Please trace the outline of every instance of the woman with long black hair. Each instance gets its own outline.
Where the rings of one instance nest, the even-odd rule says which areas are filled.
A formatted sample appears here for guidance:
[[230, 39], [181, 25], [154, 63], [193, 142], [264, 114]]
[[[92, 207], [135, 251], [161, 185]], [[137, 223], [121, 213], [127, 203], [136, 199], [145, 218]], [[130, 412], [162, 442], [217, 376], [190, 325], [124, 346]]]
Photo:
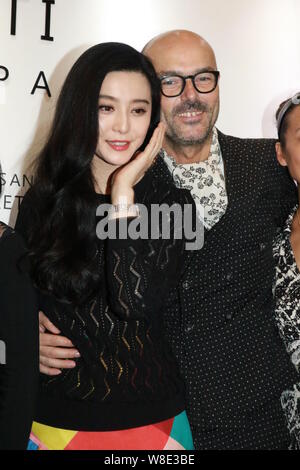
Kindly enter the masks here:
[[[105, 43], [90, 48], [77, 60], [67, 77], [60, 95], [50, 136], [38, 159], [34, 184], [22, 203], [16, 227], [25, 236], [28, 243], [32, 278], [40, 294], [40, 308], [65, 336], [69, 338], [80, 352], [76, 368], [67, 370], [54, 377], [41, 375], [39, 396], [29, 449], [193, 449], [191, 434], [185, 411], [184, 388], [178, 373], [177, 365], [164, 336], [162, 317], [163, 298], [170, 287], [178, 283], [186, 263], [185, 239], [173, 236], [145, 240], [128, 236], [130, 221], [139, 221], [138, 202], [150, 210], [153, 204], [165, 204], [168, 208], [175, 202], [181, 210], [185, 204], [194, 204], [188, 191], [175, 188], [167, 168], [160, 158], [154, 161], [162, 145], [164, 127], [159, 123], [160, 83], [149, 60], [130, 46], [117, 43]], [[96, 234], [97, 224], [104, 219], [96, 216], [97, 206], [110, 204], [107, 240]], [[111, 236], [110, 230], [114, 223], [119, 230], [125, 219], [127, 237]], [[176, 218], [170, 217], [173, 229]]]
[[[28, 267], [24, 257], [26, 250], [21, 237], [10, 227], [0, 221], [0, 450], [26, 450], [33, 418], [38, 381], [38, 313], [36, 295], [28, 274]], [[0, 182], [0, 196], [2, 187]]]

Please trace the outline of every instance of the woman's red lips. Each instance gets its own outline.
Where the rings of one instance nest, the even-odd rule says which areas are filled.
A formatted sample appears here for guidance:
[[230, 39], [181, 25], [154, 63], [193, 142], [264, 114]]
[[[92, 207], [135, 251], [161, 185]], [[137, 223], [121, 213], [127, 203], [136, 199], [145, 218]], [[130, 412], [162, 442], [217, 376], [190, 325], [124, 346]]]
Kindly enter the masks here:
[[117, 151], [124, 151], [128, 149], [130, 144], [130, 141], [119, 141], [115, 140], [117, 141], [107, 141], [108, 145], [113, 149]]

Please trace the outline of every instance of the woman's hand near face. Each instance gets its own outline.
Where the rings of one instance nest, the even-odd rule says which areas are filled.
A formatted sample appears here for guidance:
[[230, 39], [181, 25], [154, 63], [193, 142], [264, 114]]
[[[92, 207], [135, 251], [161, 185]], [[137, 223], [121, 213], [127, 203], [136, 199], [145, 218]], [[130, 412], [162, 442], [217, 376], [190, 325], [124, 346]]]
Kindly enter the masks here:
[[165, 123], [159, 123], [152, 136], [150, 141], [144, 151], [139, 153], [128, 163], [115, 172], [112, 179], [111, 196], [112, 204], [116, 205], [125, 202], [129, 205], [134, 203], [134, 187], [142, 178], [146, 172], [151, 166], [155, 158], [161, 149], [165, 132]]

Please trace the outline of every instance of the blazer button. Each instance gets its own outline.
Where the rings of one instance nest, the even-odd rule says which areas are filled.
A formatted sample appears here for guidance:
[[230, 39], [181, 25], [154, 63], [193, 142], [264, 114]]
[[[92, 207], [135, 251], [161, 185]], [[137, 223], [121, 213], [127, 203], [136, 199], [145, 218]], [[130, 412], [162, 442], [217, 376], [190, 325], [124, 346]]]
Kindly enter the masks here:
[[228, 321], [232, 320], [233, 316], [233, 314], [231, 313], [227, 313], [225, 317], [227, 321]]
[[182, 285], [182, 286], [184, 290], [189, 290], [191, 286], [190, 283], [191, 282], [185, 281], [184, 281]]
[[194, 324], [190, 323], [188, 323], [185, 328], [186, 329], [184, 329], [187, 334], [191, 332], [194, 328]]
[[232, 272], [228, 273], [226, 276], [226, 278], [229, 282], [231, 280], [233, 276]]
[[266, 249], [266, 244], [264, 243], [260, 243], [260, 250], [262, 251]]

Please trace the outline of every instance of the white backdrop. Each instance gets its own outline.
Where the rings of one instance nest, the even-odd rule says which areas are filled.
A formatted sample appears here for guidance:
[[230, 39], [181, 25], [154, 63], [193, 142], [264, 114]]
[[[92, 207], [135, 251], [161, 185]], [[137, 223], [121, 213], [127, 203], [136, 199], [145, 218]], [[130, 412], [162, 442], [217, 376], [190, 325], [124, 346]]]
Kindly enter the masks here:
[[[274, 114], [280, 101], [300, 89], [300, 0], [91, 0], [0, 0], [0, 159], [2, 166], [1, 181], [6, 184], [0, 202], [0, 219], [14, 225], [20, 195], [27, 189], [30, 180], [28, 166], [43, 142], [50, 123], [58, 92], [69, 68], [80, 54], [89, 46], [104, 41], [116, 41], [125, 42], [139, 49], [153, 36], [170, 29], [180, 28], [192, 30], [204, 36], [215, 49], [221, 77], [221, 109], [218, 126], [224, 132], [243, 137], [275, 137]], [[48, 97], [45, 89], [38, 88], [30, 94], [41, 71], [45, 74], [52, 96]], [[49, 34], [54, 40], [42, 40], [40, 36], [45, 35], [46, 8], [52, 11]], [[17, 7], [15, 36], [11, 34], [11, 8], [15, 1]], [[43, 85], [42, 78], [38, 84]]]

